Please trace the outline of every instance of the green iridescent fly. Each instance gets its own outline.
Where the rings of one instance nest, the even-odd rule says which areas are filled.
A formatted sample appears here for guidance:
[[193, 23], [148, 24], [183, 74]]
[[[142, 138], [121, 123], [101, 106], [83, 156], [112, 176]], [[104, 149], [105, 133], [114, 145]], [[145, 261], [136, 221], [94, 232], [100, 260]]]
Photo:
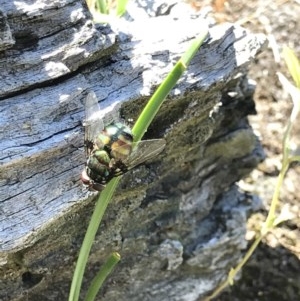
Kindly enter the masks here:
[[138, 165], [158, 155], [164, 148], [166, 143], [164, 139], [145, 140], [135, 143], [133, 142], [134, 138], [131, 129], [126, 125], [120, 122], [112, 122], [105, 127], [101, 116], [97, 98], [94, 92], [90, 92], [86, 98], [85, 103], [86, 116], [83, 124], [85, 128], [85, 148], [87, 159], [85, 167], [81, 175], [81, 179], [84, 185], [88, 186], [90, 190], [100, 191], [104, 189], [105, 185], [113, 178], [121, 175]]

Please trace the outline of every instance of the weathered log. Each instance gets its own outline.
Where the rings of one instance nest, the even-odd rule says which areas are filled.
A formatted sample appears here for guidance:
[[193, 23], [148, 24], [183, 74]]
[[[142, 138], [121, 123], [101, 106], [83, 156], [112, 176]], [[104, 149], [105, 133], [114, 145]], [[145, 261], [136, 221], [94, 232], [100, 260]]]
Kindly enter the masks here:
[[[59, 295], [59, 300], [66, 300], [77, 254], [93, 207], [92, 194], [82, 187], [79, 178], [84, 165], [83, 134], [82, 121], [84, 114], [83, 100], [90, 90], [96, 93], [107, 121], [120, 110], [123, 119], [136, 118], [151, 94], [201, 29], [201, 19], [177, 13], [184, 4], [172, 6], [168, 15], [129, 22], [117, 20], [113, 31], [107, 26], [94, 26], [86, 7], [81, 1], [40, 1], [39, 5], [23, 2], [1, 1], [0, 68], [0, 247], [1, 253], [0, 300], [52, 300]], [[119, 251], [123, 259], [105, 286], [100, 300], [194, 300], [214, 288], [241, 256], [246, 243], [244, 236], [247, 216], [254, 206], [250, 196], [238, 191], [234, 183], [250, 172], [263, 158], [261, 147], [247, 122], [247, 115], [254, 112], [253, 94], [254, 86], [247, 78], [247, 67], [266, 42], [263, 35], [249, 33], [240, 27], [230, 24], [211, 26], [209, 37], [164, 105], [146, 135], [147, 139], [164, 137], [168, 143], [164, 151], [159, 157], [126, 174], [107, 212], [94, 246], [86, 276], [87, 283], [111, 251]]]

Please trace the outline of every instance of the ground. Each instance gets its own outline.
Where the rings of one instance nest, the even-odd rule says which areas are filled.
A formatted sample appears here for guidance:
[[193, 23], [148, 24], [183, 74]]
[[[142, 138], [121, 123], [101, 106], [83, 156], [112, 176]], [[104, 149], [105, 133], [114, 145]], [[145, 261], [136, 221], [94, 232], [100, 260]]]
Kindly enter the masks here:
[[[292, 103], [288, 94], [284, 92], [275, 72], [281, 72], [290, 78], [283, 60], [277, 58], [277, 52], [280, 54], [284, 45], [291, 47], [300, 59], [300, 1], [258, 0], [254, 1], [232, 0], [226, 2], [218, 0], [214, 1], [215, 8], [220, 12], [213, 12], [220, 22], [228, 21], [241, 23], [243, 27], [257, 33], [265, 33], [272, 42], [250, 67], [249, 77], [257, 82], [255, 97], [257, 115], [249, 118], [252, 126], [259, 137], [264, 148], [267, 158], [250, 176], [240, 184], [243, 188], [259, 195], [262, 199], [265, 209], [251, 218], [249, 222], [249, 237], [253, 231], [266, 217], [280, 167], [282, 151], [282, 140], [284, 129], [292, 108]], [[291, 215], [292, 219], [283, 223], [264, 239], [244, 269], [241, 278], [234, 285], [214, 300], [223, 301], [251, 301], [255, 300], [272, 301], [295, 301], [300, 300], [300, 218], [298, 185], [300, 184], [300, 165], [295, 164], [288, 171], [281, 194], [279, 212], [284, 206]], [[300, 124], [298, 115], [298, 124], [294, 127], [293, 141], [300, 145]]]

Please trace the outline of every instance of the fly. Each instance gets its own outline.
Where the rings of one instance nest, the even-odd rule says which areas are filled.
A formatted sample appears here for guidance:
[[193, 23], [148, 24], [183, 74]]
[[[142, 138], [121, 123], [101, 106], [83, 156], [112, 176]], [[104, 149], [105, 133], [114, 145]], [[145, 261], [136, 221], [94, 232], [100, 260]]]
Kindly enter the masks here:
[[95, 93], [91, 92], [87, 96], [85, 103], [86, 117], [83, 124], [85, 128], [85, 150], [87, 159], [85, 167], [81, 175], [81, 179], [84, 185], [88, 186], [90, 190], [101, 191], [110, 180], [125, 173], [129, 170], [158, 155], [164, 149], [166, 142], [164, 139], [145, 140], [135, 143], [133, 142], [134, 138], [131, 129], [126, 125], [120, 122], [113, 122], [105, 126], [100, 115], [100, 110]]

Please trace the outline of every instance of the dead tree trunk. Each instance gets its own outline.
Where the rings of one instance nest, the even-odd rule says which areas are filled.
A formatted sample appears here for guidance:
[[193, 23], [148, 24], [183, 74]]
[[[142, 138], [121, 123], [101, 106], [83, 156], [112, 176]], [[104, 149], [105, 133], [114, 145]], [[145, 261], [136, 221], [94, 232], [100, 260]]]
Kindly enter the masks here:
[[[1, 300], [52, 300], [58, 296], [60, 300], [66, 300], [77, 254], [93, 207], [91, 196], [82, 186], [79, 180], [84, 161], [82, 120], [84, 115], [83, 100], [89, 91], [95, 91], [106, 116], [121, 112], [123, 119], [136, 118], [151, 94], [201, 29], [201, 20], [181, 12], [184, 4], [173, 5], [166, 15], [129, 22], [118, 20], [113, 30], [108, 26], [94, 26], [85, 5], [79, 1], [41, 1], [33, 4], [3, 0], [0, 10], [1, 25], [0, 38], [0, 200]], [[102, 290], [101, 300], [193, 300], [213, 289], [240, 257], [246, 243], [244, 238], [246, 217], [253, 207], [248, 196], [238, 191], [234, 183], [250, 172], [263, 157], [263, 152], [247, 121], [247, 115], [255, 111], [252, 96], [255, 86], [246, 78], [247, 66], [265, 44], [264, 36], [251, 34], [236, 25], [211, 25], [209, 37], [164, 105], [144, 138], [166, 138], [167, 146], [160, 156], [125, 175], [109, 208], [97, 237], [86, 276], [87, 283], [110, 252], [118, 251], [123, 259]]]

